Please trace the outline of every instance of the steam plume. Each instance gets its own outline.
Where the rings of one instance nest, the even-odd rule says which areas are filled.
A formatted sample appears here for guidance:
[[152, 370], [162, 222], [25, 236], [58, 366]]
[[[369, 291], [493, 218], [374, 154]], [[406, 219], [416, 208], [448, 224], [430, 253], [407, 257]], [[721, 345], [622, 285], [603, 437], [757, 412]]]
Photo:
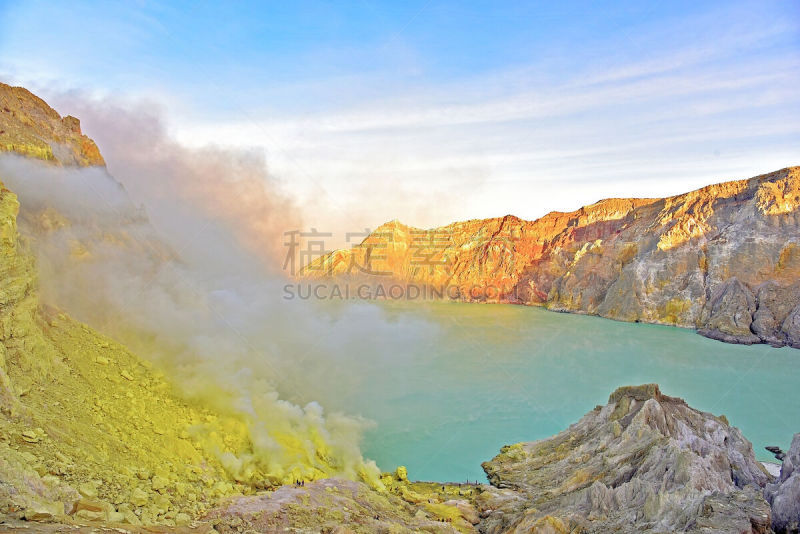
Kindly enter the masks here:
[[423, 337], [433, 335], [429, 326], [388, 324], [372, 306], [361, 304], [322, 309], [307, 302], [283, 300], [281, 290], [286, 281], [279, 271], [283, 232], [300, 226], [294, 202], [268, 175], [263, 154], [212, 148], [191, 151], [170, 140], [157, 116], [140, 108], [130, 112], [113, 104], [73, 100], [70, 111], [77, 109], [88, 131], [97, 138], [114, 178], [104, 169], [58, 168], [12, 156], [0, 157], [0, 175], [21, 201], [20, 229], [30, 240], [40, 264], [42, 298], [109, 334], [162, 367], [188, 396], [244, 419], [254, 448], [236, 454], [219, 452], [232, 476], [244, 481], [261, 471], [285, 482], [297, 478], [317, 478], [334, 474], [377, 481], [377, 467], [361, 458], [359, 443], [365, 421], [335, 413], [325, 416], [318, 399], [332, 400], [357, 384], [360, 358], [385, 356], [362, 335], [365, 331], [390, 343], [408, 336], [410, 328]]

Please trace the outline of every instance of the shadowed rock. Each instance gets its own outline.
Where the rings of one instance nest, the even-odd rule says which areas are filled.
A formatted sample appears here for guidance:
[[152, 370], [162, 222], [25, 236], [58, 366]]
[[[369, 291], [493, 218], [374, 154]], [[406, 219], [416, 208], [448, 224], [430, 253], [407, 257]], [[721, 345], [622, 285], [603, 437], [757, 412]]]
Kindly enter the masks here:
[[794, 435], [789, 451], [784, 456], [780, 476], [776, 482], [766, 486], [764, 493], [765, 497], [772, 507], [773, 523], [773, 529], [778, 533], [796, 533], [800, 531], [800, 433]]
[[765, 449], [772, 453], [778, 461], [783, 461], [786, 455], [786, 454], [780, 447], [774, 446], [769, 446], [765, 447]]
[[[711, 338], [733, 343], [751, 344], [760, 342], [760, 338], [751, 331], [751, 327], [756, 309], [756, 299], [748, 287], [734, 277], [719, 286], [712, 297], [706, 304], [700, 320], [704, 327], [700, 329], [699, 333]], [[762, 315], [763, 320], [766, 315]]]
[[549, 439], [504, 447], [499, 455], [483, 465], [492, 486], [477, 498], [482, 518], [481, 531], [488, 533], [513, 532], [752, 532], [769, 532], [770, 507], [760, 494], [769, 476], [755, 458], [750, 442], [723, 418], [695, 410], [680, 399], [663, 395], [656, 384], [619, 388], [610, 397], [607, 406], [596, 408], [566, 430]]

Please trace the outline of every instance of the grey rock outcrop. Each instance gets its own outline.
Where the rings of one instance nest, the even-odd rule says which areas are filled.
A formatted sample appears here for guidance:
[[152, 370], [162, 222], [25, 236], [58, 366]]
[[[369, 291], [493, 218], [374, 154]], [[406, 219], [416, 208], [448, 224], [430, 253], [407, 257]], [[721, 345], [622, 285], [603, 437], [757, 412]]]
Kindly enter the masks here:
[[[756, 311], [756, 301], [755, 297], [748, 287], [734, 277], [729, 279], [718, 287], [710, 299], [708, 300], [701, 316], [701, 323], [705, 326], [698, 331], [701, 335], [728, 342], [750, 344], [760, 342], [760, 338], [750, 330], [753, 323], [753, 315]], [[772, 326], [769, 322], [770, 317], [774, 318], [766, 310], [760, 318], [763, 323], [767, 323], [762, 327], [766, 329]]]
[[770, 477], [754, 456], [752, 445], [723, 418], [695, 410], [680, 399], [663, 395], [655, 383], [641, 386], [620, 388], [612, 394], [607, 405], [597, 407], [568, 429], [549, 439], [504, 447], [500, 455], [482, 465], [492, 485], [476, 499], [482, 516], [481, 531], [487, 533], [524, 532], [706, 532], [761, 533], [770, 532], [770, 507], [761, 494]]
[[783, 322], [781, 330], [786, 337], [786, 343], [795, 348], [800, 348], [800, 304], [798, 304], [787, 317], [785, 321]]
[[800, 319], [798, 319], [798, 309], [800, 305], [800, 282], [787, 286], [782, 286], [772, 282], [767, 282], [758, 287], [756, 294], [756, 310], [753, 315], [752, 332], [768, 343], [776, 346], [789, 345], [797, 346], [800, 341]]
[[766, 486], [764, 493], [765, 497], [772, 507], [772, 526], [776, 533], [795, 533], [800, 532], [800, 433], [794, 435], [790, 450], [784, 455], [780, 476], [776, 482]]

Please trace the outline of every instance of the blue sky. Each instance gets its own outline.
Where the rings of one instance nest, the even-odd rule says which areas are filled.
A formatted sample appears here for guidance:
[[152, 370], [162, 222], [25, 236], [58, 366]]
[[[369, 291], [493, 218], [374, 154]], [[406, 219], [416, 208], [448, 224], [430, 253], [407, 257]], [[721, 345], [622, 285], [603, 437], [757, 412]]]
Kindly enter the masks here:
[[746, 177], [800, 162], [800, 2], [509, 2], [234, 2], [199, 6], [189, 2], [0, 2], [0, 80], [26, 86], [55, 102], [64, 91], [128, 101], [142, 99], [158, 104], [173, 135], [188, 145], [212, 143], [263, 148], [273, 173], [295, 192], [314, 217], [308, 224], [372, 227], [394, 217], [419, 226], [511, 213], [531, 219], [553, 210], [570, 210], [608, 196], [663, 196], [727, 179]]

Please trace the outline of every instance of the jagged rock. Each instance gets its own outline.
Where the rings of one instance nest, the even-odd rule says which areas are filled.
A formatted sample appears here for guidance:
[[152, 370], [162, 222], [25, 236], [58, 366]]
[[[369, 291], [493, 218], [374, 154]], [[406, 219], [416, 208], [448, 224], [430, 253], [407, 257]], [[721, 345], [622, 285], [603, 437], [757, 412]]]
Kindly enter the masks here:
[[692, 409], [683, 400], [663, 395], [656, 384], [616, 389], [605, 407], [598, 407], [568, 429], [549, 439], [504, 447], [499, 455], [483, 465], [492, 486], [477, 499], [482, 518], [481, 531], [486, 533], [519, 532], [768, 532], [770, 523], [770, 508], [760, 493], [769, 477], [755, 458], [751, 444], [722, 418]]
[[[753, 318], [752, 331], [766, 342], [776, 346], [781, 346], [787, 344], [787, 333], [783, 327], [792, 311], [800, 304], [800, 281], [786, 287], [773, 282], [767, 282], [759, 287], [756, 294], [757, 308]], [[787, 326], [791, 329], [791, 324]], [[796, 333], [800, 334], [796, 329]]]
[[403, 481], [407, 481], [408, 479], [407, 468], [404, 466], [398, 466], [395, 472], [395, 474], [398, 480]]
[[[312, 262], [299, 274], [311, 278], [337, 278], [341, 283], [410, 284], [438, 290], [425, 293], [431, 298], [543, 305], [552, 310], [594, 314], [621, 320], [667, 324], [695, 328], [713, 338], [739, 343], [787, 344], [783, 328], [788, 312], [800, 304], [800, 291], [795, 290], [800, 273], [800, 167], [794, 167], [751, 178], [711, 185], [695, 191], [663, 199], [606, 199], [569, 213], [553, 212], [531, 222], [513, 216], [453, 223], [443, 227], [424, 230], [393, 221], [381, 225], [360, 244], [350, 249], [334, 251]], [[765, 284], [770, 286], [757, 300], [753, 293]], [[359, 267], [380, 275], [366, 276]], [[797, 332], [795, 322], [785, 326]]]
[[789, 451], [784, 456], [780, 476], [776, 482], [767, 485], [763, 494], [772, 507], [772, 526], [776, 533], [795, 533], [800, 532], [800, 433], [794, 435]]
[[716, 289], [704, 308], [700, 321], [703, 326], [699, 329], [699, 333], [704, 336], [732, 343], [750, 344], [759, 342], [760, 338], [751, 331], [751, 327], [756, 309], [756, 298], [747, 286], [734, 277], [728, 280]]
[[63, 504], [59, 502], [53, 503], [43, 503], [39, 502], [34, 506], [25, 510], [22, 516], [26, 521], [51, 521], [60, 518], [64, 515]]
[[141, 506], [145, 506], [148, 502], [149, 498], [148, 494], [139, 488], [133, 488], [135, 489], [131, 492], [130, 499], [131, 504], [138, 507]]
[[783, 336], [779, 337], [779, 329], [780, 325], [769, 308], [765, 307], [759, 307], [753, 315], [753, 319], [751, 327], [752, 332], [764, 341], [773, 345], [780, 346], [784, 344]]
[[[266, 532], [349, 532], [368, 534], [379, 532], [416, 532], [459, 533], [454, 525], [432, 519], [421, 509], [400, 499], [394, 495], [377, 493], [362, 483], [339, 479], [325, 479], [308, 483], [304, 486], [284, 486], [273, 492], [263, 495], [235, 498], [209, 513], [206, 519], [214, 525], [215, 531], [223, 533], [247, 531]], [[474, 531], [469, 523], [462, 522], [461, 532]]]
[[79, 120], [71, 116], [62, 117], [41, 99], [22, 87], [13, 87], [0, 82], [0, 152], [13, 152], [63, 165], [101, 166], [106, 165], [94, 141], [82, 134]]
[[98, 491], [95, 483], [89, 482], [85, 483], [81, 484], [77, 488], [80, 495], [87, 499], [95, 499], [98, 495]]
[[795, 348], [800, 348], [800, 304], [798, 304], [787, 317], [782, 325], [781, 330], [786, 336], [787, 344]]

